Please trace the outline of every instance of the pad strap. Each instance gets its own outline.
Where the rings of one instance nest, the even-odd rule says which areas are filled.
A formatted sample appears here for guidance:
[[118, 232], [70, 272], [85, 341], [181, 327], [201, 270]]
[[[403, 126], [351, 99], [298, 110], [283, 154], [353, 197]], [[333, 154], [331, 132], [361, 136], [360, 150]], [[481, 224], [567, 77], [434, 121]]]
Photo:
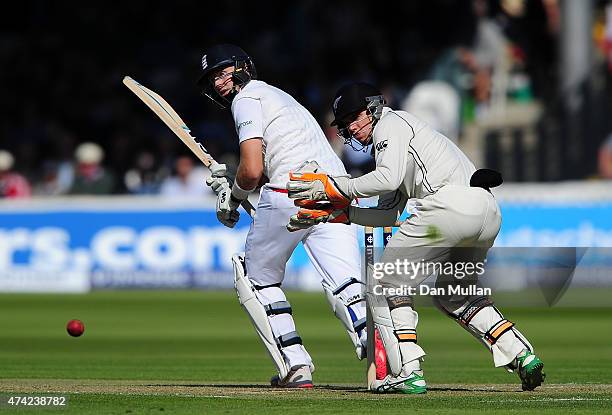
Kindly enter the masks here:
[[479, 297], [466, 306], [464, 310], [461, 312], [457, 318], [462, 324], [467, 325], [478, 312], [482, 309], [488, 306], [493, 305], [492, 301], [486, 297]]
[[257, 285], [253, 284], [253, 288], [258, 291], [269, 288], [279, 288], [281, 287], [281, 283], [273, 283], [275, 284], [265, 285]]
[[350, 279], [346, 281], [333, 291], [332, 293], [334, 296], [339, 294], [339, 293], [343, 291], [351, 285], [356, 283], [358, 284], [362, 284], [364, 283], [360, 281], [355, 278], [350, 278]]
[[356, 332], [358, 333], [365, 328], [367, 323], [365, 322], [367, 321], [365, 317], [363, 318], [358, 320], [353, 323], [353, 326]]
[[413, 305], [413, 301], [412, 297], [408, 296], [398, 295], [394, 295], [396, 296], [391, 296], [387, 297], [387, 301], [389, 309], [391, 310], [402, 307], [412, 307]]
[[301, 338], [296, 331], [295, 331], [282, 335], [276, 339], [280, 347], [282, 348], [297, 344], [301, 345], [302, 344], [302, 340]]
[[495, 344], [500, 337], [514, 326], [514, 323], [506, 319], [502, 319], [487, 331], [484, 336], [485, 339], [491, 346]]
[[285, 301], [279, 301], [264, 306], [265, 311], [268, 316], [274, 315], [285, 314], [292, 314], [292, 310], [289, 302]]
[[417, 341], [417, 335], [416, 330], [412, 329], [401, 329], [399, 330], [395, 330], [394, 333], [400, 343], [405, 342], [409, 342], [416, 343]]

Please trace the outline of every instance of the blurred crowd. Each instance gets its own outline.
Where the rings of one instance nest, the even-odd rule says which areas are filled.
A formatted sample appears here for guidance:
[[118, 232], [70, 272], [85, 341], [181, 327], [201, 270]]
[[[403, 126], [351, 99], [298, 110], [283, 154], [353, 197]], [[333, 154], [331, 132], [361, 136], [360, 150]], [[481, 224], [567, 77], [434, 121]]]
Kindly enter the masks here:
[[[277, 3], [272, 8], [261, 2], [226, 1], [209, 6], [201, 2], [183, 1], [168, 7], [142, 0], [128, 1], [118, 9], [102, 3], [47, 2], [42, 0], [23, 3], [19, 19], [3, 21], [0, 36], [0, 84], [3, 89], [0, 158], [0, 197], [48, 196], [70, 194], [153, 194], [198, 196], [209, 192], [203, 183], [207, 173], [183, 147], [182, 143], [140, 102], [121, 85], [122, 76], [129, 75], [156, 90], [172, 104], [216, 158], [235, 169], [238, 146], [230, 114], [215, 108], [196, 89], [200, 59], [205, 47], [221, 42], [237, 43], [253, 56], [260, 78], [291, 93], [317, 117], [331, 143], [352, 174], [362, 174], [373, 167], [370, 154], [347, 149], [329, 126], [331, 98], [338, 87], [348, 80], [360, 79], [379, 84], [391, 106], [412, 112], [460, 144], [464, 126], [507, 101], [522, 103], [537, 100], [547, 104], [558, 99], [558, 44], [561, 27], [559, 0], [438, 0], [399, 2], [392, 7], [363, 2], [317, 0]], [[597, 1], [593, 31], [597, 65], [605, 68], [606, 88], [610, 89], [612, 73], [612, 7], [608, 1]], [[593, 137], [600, 149], [599, 176], [612, 178], [612, 138]]]
[[193, 157], [186, 155], [179, 155], [175, 158], [174, 175], [168, 169], [156, 165], [154, 155], [148, 151], [139, 154], [134, 166], [125, 172], [123, 177], [118, 177], [112, 169], [104, 166], [104, 150], [98, 144], [91, 142], [78, 144], [74, 156], [74, 162], [66, 162], [46, 161], [40, 179], [32, 184], [26, 177], [14, 169], [14, 157], [8, 151], [0, 150], [0, 193], [2, 197], [11, 198], [29, 197], [33, 194], [41, 196], [80, 195], [103, 195], [117, 193], [118, 186], [124, 186], [126, 193], [137, 194], [159, 194], [171, 197], [198, 197], [209, 193], [204, 183], [209, 174], [206, 168], [194, 165]]

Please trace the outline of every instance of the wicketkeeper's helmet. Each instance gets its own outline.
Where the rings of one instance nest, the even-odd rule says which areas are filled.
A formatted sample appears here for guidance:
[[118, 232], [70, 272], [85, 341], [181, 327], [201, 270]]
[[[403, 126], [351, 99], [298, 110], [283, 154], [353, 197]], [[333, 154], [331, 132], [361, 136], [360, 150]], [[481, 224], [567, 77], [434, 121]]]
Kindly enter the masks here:
[[[231, 102], [238, 91], [237, 87], [242, 87], [248, 83], [251, 79], [256, 79], [257, 77], [255, 66], [250, 56], [244, 50], [237, 46], [229, 44], [220, 44], [212, 47], [205, 52], [201, 61], [202, 74], [198, 81], [198, 85], [202, 86], [202, 93], [222, 108], [226, 108]], [[230, 94], [224, 97], [218, 94], [214, 88], [214, 80], [211, 78], [214, 73], [228, 67], [233, 67], [232, 79], [234, 87]]]
[[344, 141], [344, 143], [353, 147], [353, 138], [347, 127], [361, 111], [366, 110], [368, 114], [372, 117], [372, 126], [373, 128], [381, 116], [385, 100], [382, 94], [376, 87], [364, 82], [356, 82], [345, 85], [339, 89], [335, 96], [332, 107], [334, 118], [330, 126], [338, 126], [338, 134]]

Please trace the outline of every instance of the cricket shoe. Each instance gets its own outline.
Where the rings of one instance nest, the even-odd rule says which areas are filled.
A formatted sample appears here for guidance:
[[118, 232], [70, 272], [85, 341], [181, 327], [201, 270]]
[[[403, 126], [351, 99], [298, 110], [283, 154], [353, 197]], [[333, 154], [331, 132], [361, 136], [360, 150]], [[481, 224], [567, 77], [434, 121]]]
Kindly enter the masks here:
[[516, 357], [516, 361], [519, 376], [522, 382], [522, 387], [523, 391], [529, 391], [533, 390], [544, 382], [546, 375], [543, 371], [544, 364], [536, 355], [527, 350], [525, 350]]
[[390, 375], [381, 380], [377, 379], [371, 382], [370, 387], [371, 390], [377, 393], [391, 393], [398, 392], [408, 394], [423, 394], [427, 392], [427, 386], [424, 377], [413, 371], [408, 377], [402, 376], [395, 377]]
[[293, 366], [289, 373], [281, 380], [278, 374], [272, 377], [270, 382], [273, 387], [288, 388], [313, 388], [312, 375], [309, 365]]

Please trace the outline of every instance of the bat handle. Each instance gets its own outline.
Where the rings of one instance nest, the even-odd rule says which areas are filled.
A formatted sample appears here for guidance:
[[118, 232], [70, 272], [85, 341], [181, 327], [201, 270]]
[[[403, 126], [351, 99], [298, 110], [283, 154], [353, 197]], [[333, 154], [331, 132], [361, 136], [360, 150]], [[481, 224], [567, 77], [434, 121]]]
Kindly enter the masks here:
[[255, 208], [248, 199], [246, 199], [240, 203], [242, 206], [248, 214], [252, 217], [254, 217], [256, 210]]

